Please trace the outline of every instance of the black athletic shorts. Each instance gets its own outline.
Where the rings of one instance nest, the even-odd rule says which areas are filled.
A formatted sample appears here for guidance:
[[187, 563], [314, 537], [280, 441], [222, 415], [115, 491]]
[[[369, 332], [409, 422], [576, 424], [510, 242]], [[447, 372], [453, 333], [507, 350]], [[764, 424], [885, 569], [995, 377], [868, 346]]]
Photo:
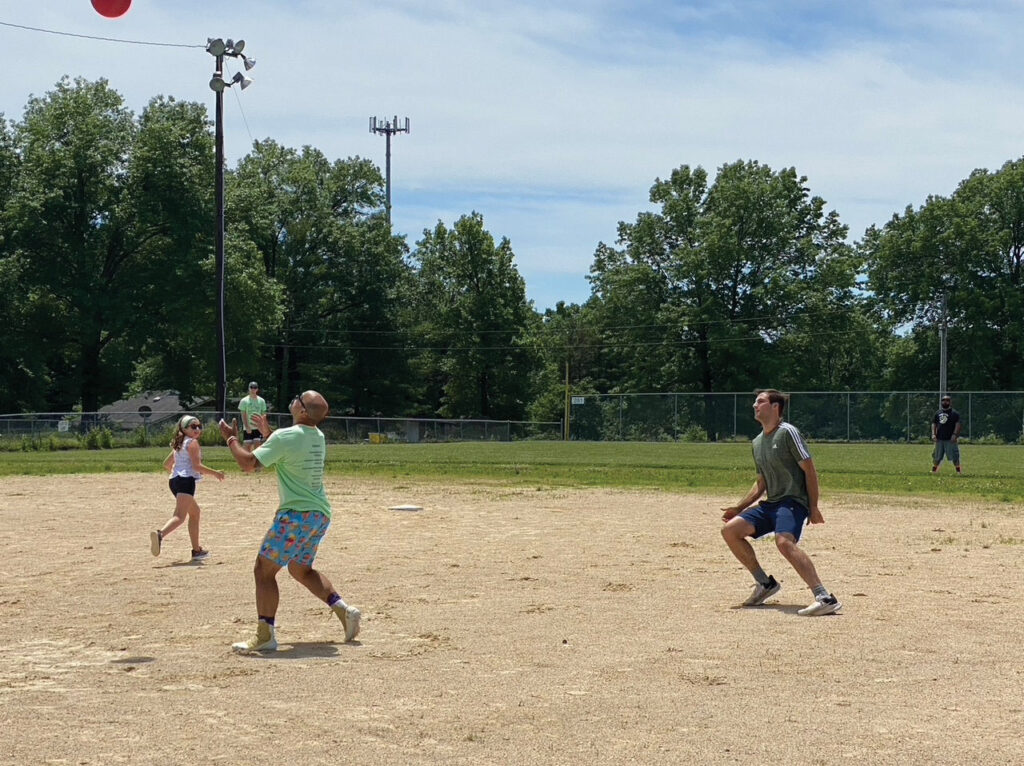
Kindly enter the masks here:
[[193, 477], [187, 477], [175, 476], [170, 478], [169, 483], [169, 487], [172, 494], [176, 496], [180, 493], [193, 496], [195, 495], [196, 485], [196, 479]]

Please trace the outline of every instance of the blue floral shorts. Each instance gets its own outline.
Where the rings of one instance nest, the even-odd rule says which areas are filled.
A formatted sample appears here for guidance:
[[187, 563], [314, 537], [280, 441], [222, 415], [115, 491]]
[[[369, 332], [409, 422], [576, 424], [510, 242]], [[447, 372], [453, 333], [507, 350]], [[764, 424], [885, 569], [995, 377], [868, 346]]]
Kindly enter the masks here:
[[282, 510], [277, 513], [262, 543], [259, 555], [282, 567], [286, 566], [291, 562], [306, 566], [312, 565], [320, 542], [330, 526], [329, 516], [316, 511], [303, 512], [288, 510]]

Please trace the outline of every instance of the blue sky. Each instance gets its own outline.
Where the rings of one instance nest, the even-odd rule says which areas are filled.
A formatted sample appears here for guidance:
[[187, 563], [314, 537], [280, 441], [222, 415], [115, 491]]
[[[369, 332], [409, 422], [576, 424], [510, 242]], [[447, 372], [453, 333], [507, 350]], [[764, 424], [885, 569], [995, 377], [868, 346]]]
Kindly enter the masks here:
[[63, 74], [108, 79], [136, 112], [158, 93], [207, 104], [212, 116], [212, 58], [203, 50], [207, 37], [245, 38], [255, 85], [225, 98], [226, 151], [232, 165], [256, 139], [270, 138], [289, 146], [313, 145], [332, 158], [367, 157], [384, 167], [385, 139], [368, 133], [369, 116], [411, 118], [412, 132], [392, 139], [393, 225], [413, 246], [424, 230], [477, 210], [496, 239], [509, 237], [530, 297], [540, 311], [560, 301], [583, 302], [590, 294], [586, 278], [598, 242], [615, 243], [617, 223], [649, 208], [648, 189], [683, 163], [713, 172], [725, 163], [752, 158], [777, 170], [793, 166], [850, 228], [851, 241], [931, 194], [948, 194], [975, 168], [996, 169], [1024, 148], [1024, 92], [1016, 56], [1024, 23], [1024, 2], [774, 0], [718, 2], [567, 0], [561, 3], [478, 0], [374, 0], [253, 0], [244, 4], [210, 0], [134, 0], [128, 15], [112, 21], [98, 15], [87, 0], [49, 0], [33, 3], [0, 0], [0, 22], [81, 34], [196, 47], [144, 46], [59, 36], [0, 26], [0, 112], [18, 120], [30, 95], [43, 95]]

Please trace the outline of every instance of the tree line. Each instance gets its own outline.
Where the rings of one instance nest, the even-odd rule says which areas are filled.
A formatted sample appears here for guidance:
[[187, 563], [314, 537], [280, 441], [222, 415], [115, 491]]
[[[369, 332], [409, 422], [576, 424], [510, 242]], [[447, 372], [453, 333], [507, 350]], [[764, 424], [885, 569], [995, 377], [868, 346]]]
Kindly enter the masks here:
[[[538, 312], [527, 299], [510, 240], [489, 234], [481, 214], [472, 210], [450, 224], [439, 221], [411, 245], [389, 228], [380, 169], [364, 158], [330, 159], [314, 147], [289, 148], [267, 138], [254, 146], [225, 176], [228, 391], [241, 395], [254, 378], [279, 407], [302, 387], [317, 387], [334, 405], [335, 414], [559, 420], [567, 375], [573, 393], [744, 391], [763, 386], [808, 390], [931, 389], [938, 382], [939, 323], [948, 325], [949, 383], [952, 389], [1007, 390], [1024, 388], [1024, 160], [1009, 161], [999, 171], [976, 170], [949, 196], [933, 196], [850, 242], [847, 228], [791, 167], [777, 171], [750, 159], [725, 164], [712, 179], [703, 168], [681, 165], [650, 188], [650, 209], [619, 225], [616, 243], [595, 245], [588, 301]], [[174, 388], [187, 400], [212, 395], [217, 368], [212, 127], [204, 105], [160, 96], [135, 116], [108, 82], [64, 78], [51, 92], [30, 99], [20, 120], [0, 120], [0, 412], [94, 410], [129, 393]]]

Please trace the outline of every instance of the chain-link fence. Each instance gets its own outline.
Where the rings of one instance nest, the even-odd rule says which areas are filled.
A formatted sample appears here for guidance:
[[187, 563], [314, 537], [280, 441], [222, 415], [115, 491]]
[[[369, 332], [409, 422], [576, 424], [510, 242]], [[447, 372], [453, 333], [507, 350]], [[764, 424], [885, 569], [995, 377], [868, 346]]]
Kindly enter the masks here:
[[[760, 426], [753, 418], [754, 393], [676, 393], [573, 396], [570, 412], [570, 438], [584, 440], [667, 440], [710, 441], [754, 438], [760, 431]], [[938, 408], [939, 395], [932, 391], [891, 391], [887, 392], [792, 392], [786, 419], [798, 426], [807, 438], [822, 441], [918, 441], [931, 439], [931, 422]], [[953, 406], [961, 415], [963, 439], [1021, 444], [1024, 431], [1024, 391], [953, 393]]]
[[[53, 439], [58, 446], [61, 441], [73, 443], [102, 433], [106, 441], [98, 446], [163, 444], [169, 441], [178, 418], [187, 412], [194, 414], [209, 425], [216, 421], [215, 413], [203, 410], [183, 411], [138, 413], [134, 411], [81, 413], [24, 413], [0, 415], [0, 444], [24, 440]], [[365, 418], [331, 416], [320, 425], [330, 443], [355, 443], [475, 441], [508, 441], [526, 439], [561, 439], [563, 426], [562, 422], [504, 421], [476, 419]], [[291, 416], [286, 413], [268, 413], [272, 429], [291, 425]], [[203, 442], [217, 443], [220, 437], [204, 435]]]
[[[570, 414], [570, 437], [575, 440], [614, 441], [715, 441], [753, 438], [761, 430], [752, 413], [753, 392], [734, 393], [675, 393], [572, 396]], [[819, 441], [930, 441], [932, 420], [938, 408], [938, 393], [922, 391], [891, 391], [887, 392], [792, 392], [787, 419], [797, 425], [807, 438]], [[475, 419], [367, 418], [331, 416], [321, 426], [330, 443], [493, 441], [563, 438], [563, 422], [503, 421]], [[50, 439], [55, 442], [94, 439], [99, 434], [119, 445], [164, 444], [181, 412], [106, 412], [100, 413], [28, 413], [0, 415], [0, 446], [10, 447], [12, 441]], [[962, 437], [975, 442], [1024, 443], [1024, 392], [953, 392], [953, 407], [961, 413]], [[288, 413], [269, 413], [272, 428], [291, 425]], [[214, 413], [200, 410], [194, 413], [210, 425], [215, 421]], [[203, 441], [216, 444], [219, 437], [211, 432]]]

